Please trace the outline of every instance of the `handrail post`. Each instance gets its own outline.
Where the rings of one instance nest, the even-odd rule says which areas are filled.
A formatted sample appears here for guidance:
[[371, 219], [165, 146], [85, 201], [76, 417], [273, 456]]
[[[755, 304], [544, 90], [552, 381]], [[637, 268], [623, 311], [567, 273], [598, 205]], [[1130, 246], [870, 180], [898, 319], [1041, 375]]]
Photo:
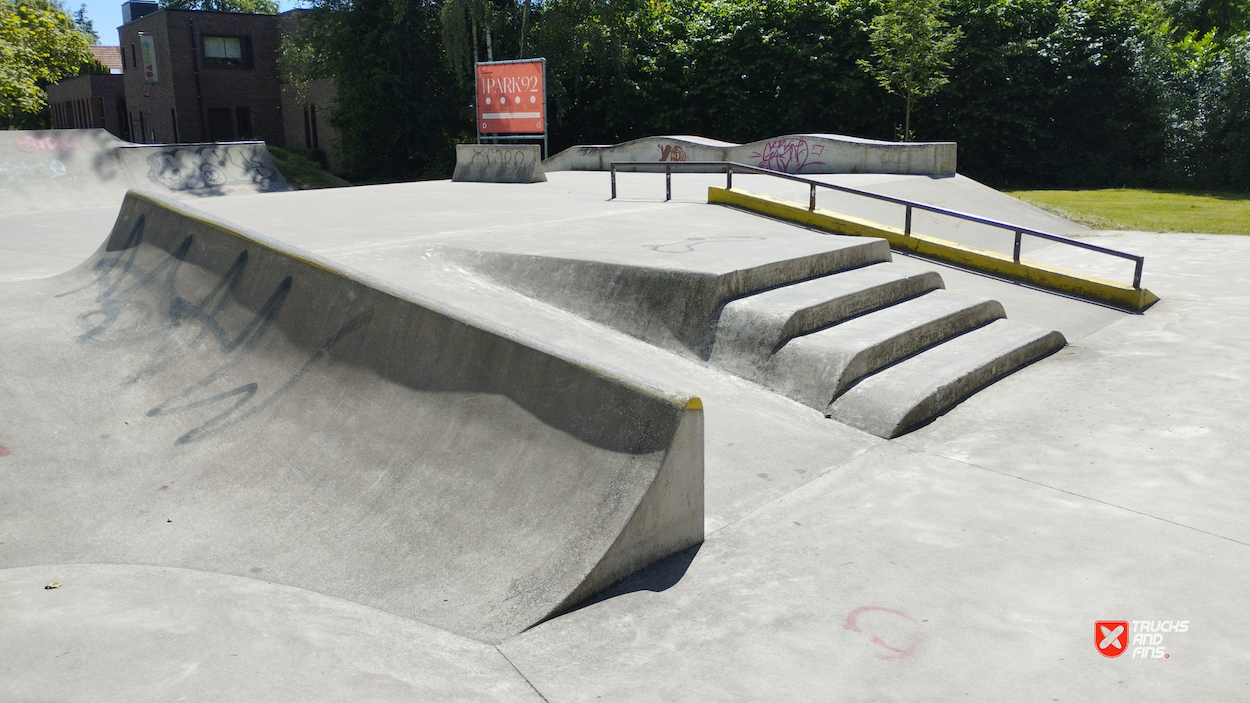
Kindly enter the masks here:
[[666, 180], [666, 202], [671, 200], [671, 166], [667, 164], [665, 168]]
[[905, 211], [905, 225], [904, 232], [905, 236], [911, 236], [912, 218], [912, 206], [908, 204]]
[[1138, 257], [1136, 263], [1133, 284], [1133, 288], [1139, 290], [1141, 289], [1141, 280], [1144, 263], [1144, 257]]
[[616, 176], [616, 163], [610, 164], [611, 182], [611, 199], [615, 199], [617, 197]]
[[732, 183], [733, 169], [732, 165], [726, 167], [727, 181], [726, 190], [732, 190]]
[[1022, 232], [1016, 229], [1014, 240], [1014, 249], [1013, 258], [1015, 263], [1019, 264], [1021, 251]]

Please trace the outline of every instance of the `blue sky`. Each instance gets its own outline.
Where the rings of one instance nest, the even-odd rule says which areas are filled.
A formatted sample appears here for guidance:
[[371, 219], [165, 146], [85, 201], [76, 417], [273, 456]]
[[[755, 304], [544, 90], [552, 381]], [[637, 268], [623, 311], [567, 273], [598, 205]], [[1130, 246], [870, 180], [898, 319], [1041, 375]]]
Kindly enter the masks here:
[[[101, 43], [107, 45], [118, 45], [117, 27], [121, 26], [121, 12], [122, 0], [61, 0], [62, 4], [71, 12], [76, 12], [81, 5], [85, 4], [87, 8], [87, 17], [92, 20], [94, 28], [101, 39]], [[307, 5], [295, 0], [280, 0], [281, 12]]]

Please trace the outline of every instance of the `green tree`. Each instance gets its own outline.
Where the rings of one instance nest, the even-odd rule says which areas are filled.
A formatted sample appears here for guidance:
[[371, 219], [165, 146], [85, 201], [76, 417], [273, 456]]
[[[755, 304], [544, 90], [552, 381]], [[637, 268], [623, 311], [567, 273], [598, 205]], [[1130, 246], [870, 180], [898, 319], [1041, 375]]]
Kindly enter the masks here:
[[1183, 34], [1195, 32], [1201, 35], [1215, 30], [1219, 35], [1227, 37], [1250, 31], [1250, 0], [1163, 0], [1163, 6], [1177, 28]]
[[855, 62], [872, 50], [863, 26], [871, 17], [869, 4], [860, 1], [814, 2], [807, 0], [676, 0], [643, 7], [633, 24], [626, 91], [629, 102], [622, 118], [631, 128], [619, 130], [634, 136], [661, 133], [694, 133], [727, 140], [745, 142], [796, 132], [838, 132], [877, 137], [889, 136], [884, 92]]
[[277, 14], [279, 7], [277, 0], [161, 0], [161, 7], [166, 9], [179, 10], [191, 10], [259, 14]]
[[46, 105], [45, 87], [49, 84], [84, 71], [107, 72], [88, 48], [88, 40], [63, 8], [48, 0], [0, 0], [0, 128], [46, 126], [46, 117], [40, 116]]
[[458, 91], [456, 80], [447, 69], [442, 50], [440, 1], [434, 0], [317, 0], [302, 32], [312, 54], [316, 77], [333, 80], [338, 90], [337, 105], [329, 120], [339, 129], [344, 169], [356, 180], [402, 180], [417, 177], [443, 177], [452, 171], [455, 142], [467, 140], [472, 132], [472, 118], [461, 109], [468, 90]]
[[905, 107], [905, 118], [902, 139], [912, 140], [911, 113], [917, 99], [932, 95], [949, 82], [946, 72], [950, 67], [948, 59], [962, 35], [961, 27], [950, 28], [942, 18], [942, 0], [885, 0], [882, 13], [873, 18], [869, 26], [873, 57], [872, 61], [860, 59], [859, 63], [888, 91], [903, 98]]
[[93, 23], [91, 19], [87, 17], [87, 9], [85, 4], [81, 4], [79, 9], [73, 13], [73, 19], [76, 25], [79, 29], [89, 40], [91, 44], [100, 44], [100, 38], [98, 34], [94, 29]]

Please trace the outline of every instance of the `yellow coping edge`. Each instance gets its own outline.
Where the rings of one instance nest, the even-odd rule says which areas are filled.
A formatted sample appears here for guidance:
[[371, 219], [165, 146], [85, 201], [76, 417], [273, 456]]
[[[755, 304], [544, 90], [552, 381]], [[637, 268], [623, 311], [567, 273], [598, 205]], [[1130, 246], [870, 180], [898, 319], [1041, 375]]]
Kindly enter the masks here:
[[731, 206], [838, 234], [884, 238], [892, 248], [913, 253], [962, 267], [1095, 301], [1132, 311], [1141, 311], [1159, 299], [1147, 289], [1136, 289], [1128, 285], [1024, 260], [1018, 263], [1010, 256], [915, 233], [908, 236], [900, 229], [850, 216], [820, 209], [811, 212], [801, 204], [736, 189], [732, 190], [715, 186], [708, 189], [708, 202]]

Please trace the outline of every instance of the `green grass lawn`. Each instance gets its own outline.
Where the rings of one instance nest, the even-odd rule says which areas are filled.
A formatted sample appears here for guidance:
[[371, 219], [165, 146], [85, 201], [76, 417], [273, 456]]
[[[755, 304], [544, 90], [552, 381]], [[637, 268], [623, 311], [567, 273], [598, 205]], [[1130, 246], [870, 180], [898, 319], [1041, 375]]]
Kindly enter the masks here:
[[311, 189], [348, 186], [353, 184], [326, 171], [315, 161], [304, 154], [272, 146], [267, 147], [273, 158], [274, 164], [287, 180], [298, 189]]
[[1250, 193], [1124, 189], [1099, 190], [1037, 190], [1008, 192], [1013, 196], [1066, 218], [1095, 228], [1167, 232], [1183, 232], [1250, 235]]

